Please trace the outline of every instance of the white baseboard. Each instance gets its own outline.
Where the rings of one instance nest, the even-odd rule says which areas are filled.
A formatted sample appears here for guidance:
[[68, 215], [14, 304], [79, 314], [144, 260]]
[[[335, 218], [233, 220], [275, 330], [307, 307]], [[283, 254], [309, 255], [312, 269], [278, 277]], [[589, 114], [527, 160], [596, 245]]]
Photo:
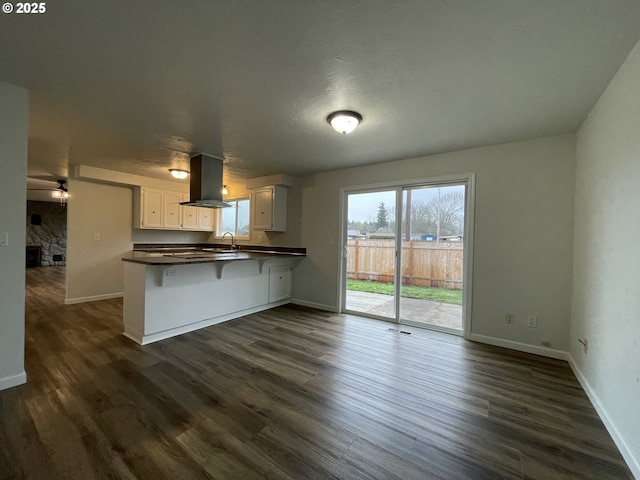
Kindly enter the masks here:
[[637, 479], [640, 479], [640, 460], [634, 456], [633, 452], [625, 440], [622, 436], [609, 416], [607, 410], [600, 401], [597, 395], [574, 361], [571, 355], [568, 353], [568, 359], [570, 366], [582, 387], [616, 445], [620, 451], [629, 468]]
[[144, 335], [136, 330], [132, 329], [132, 328], [125, 325], [123, 335], [128, 338], [141, 345], [143, 345], [144, 337]]
[[506, 348], [514, 350], [543, 356], [561, 360], [569, 360], [569, 356], [568, 352], [534, 345], [488, 336], [476, 334], [470, 334], [468, 340]]
[[304, 300], [292, 298], [290, 303], [297, 305], [313, 308], [320, 310], [327, 311], [335, 313], [339, 313], [339, 309], [334, 306], [311, 302]]
[[96, 301], [105, 300], [116, 298], [121, 298], [125, 295], [122, 291], [117, 293], [105, 294], [100, 295], [65, 299], [64, 303], [67, 305], [83, 303]]
[[0, 378], [0, 390], [4, 390], [10, 388], [20, 385], [25, 384], [27, 381], [26, 371], [23, 371], [19, 374], [10, 376], [2, 378]]
[[141, 345], [145, 345], [183, 334], [218, 324], [223, 322], [269, 309], [290, 303], [288, 299], [283, 301], [270, 303], [213, 318], [200, 321], [190, 324], [150, 334], [143, 334], [125, 325], [125, 329], [123, 335]]

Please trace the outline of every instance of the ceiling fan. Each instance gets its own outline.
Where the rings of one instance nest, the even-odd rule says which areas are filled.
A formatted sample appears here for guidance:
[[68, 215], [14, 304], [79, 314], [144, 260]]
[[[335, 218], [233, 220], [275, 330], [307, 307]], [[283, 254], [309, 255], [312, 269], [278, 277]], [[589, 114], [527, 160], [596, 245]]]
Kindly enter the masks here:
[[66, 205], [66, 201], [69, 196], [68, 190], [66, 186], [66, 180], [62, 179], [57, 180], [58, 186], [55, 188], [27, 188], [28, 191], [51, 191], [51, 198], [59, 199], [61, 205]]

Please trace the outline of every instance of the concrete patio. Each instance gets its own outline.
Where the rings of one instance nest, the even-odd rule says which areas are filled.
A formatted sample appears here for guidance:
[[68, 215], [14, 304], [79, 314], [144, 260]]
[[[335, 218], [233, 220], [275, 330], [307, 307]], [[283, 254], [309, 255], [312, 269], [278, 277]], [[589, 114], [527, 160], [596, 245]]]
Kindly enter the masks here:
[[[400, 314], [402, 319], [423, 324], [458, 330], [462, 330], [462, 306], [412, 298], [402, 298]], [[358, 312], [388, 317], [395, 317], [393, 297], [388, 295], [346, 290], [346, 306], [348, 310]]]

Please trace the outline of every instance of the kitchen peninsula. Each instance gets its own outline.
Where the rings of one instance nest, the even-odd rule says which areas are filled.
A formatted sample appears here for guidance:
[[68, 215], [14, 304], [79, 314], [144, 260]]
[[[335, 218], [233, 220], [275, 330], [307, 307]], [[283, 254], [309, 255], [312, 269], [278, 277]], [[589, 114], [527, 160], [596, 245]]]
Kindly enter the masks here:
[[124, 335], [142, 345], [168, 338], [235, 318], [288, 303], [291, 296], [291, 271], [304, 258], [306, 249], [300, 248], [242, 246], [234, 250], [227, 246], [198, 244], [194, 245], [134, 245], [134, 251], [124, 259]]

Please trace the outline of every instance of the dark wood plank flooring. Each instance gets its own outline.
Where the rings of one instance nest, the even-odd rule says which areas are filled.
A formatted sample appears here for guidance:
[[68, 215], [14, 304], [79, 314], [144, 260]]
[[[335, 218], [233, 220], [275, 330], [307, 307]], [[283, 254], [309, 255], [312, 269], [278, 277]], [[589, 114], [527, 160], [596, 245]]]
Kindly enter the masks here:
[[406, 327], [414, 335], [391, 333], [384, 322], [293, 307], [282, 307], [142, 347], [122, 336], [122, 301], [114, 300], [63, 306], [64, 267], [44, 267], [27, 271], [26, 367], [29, 384], [0, 392], [0, 480], [9, 479], [369, 479], [626, 479], [633, 478], [567, 363], [469, 342], [458, 337]]

